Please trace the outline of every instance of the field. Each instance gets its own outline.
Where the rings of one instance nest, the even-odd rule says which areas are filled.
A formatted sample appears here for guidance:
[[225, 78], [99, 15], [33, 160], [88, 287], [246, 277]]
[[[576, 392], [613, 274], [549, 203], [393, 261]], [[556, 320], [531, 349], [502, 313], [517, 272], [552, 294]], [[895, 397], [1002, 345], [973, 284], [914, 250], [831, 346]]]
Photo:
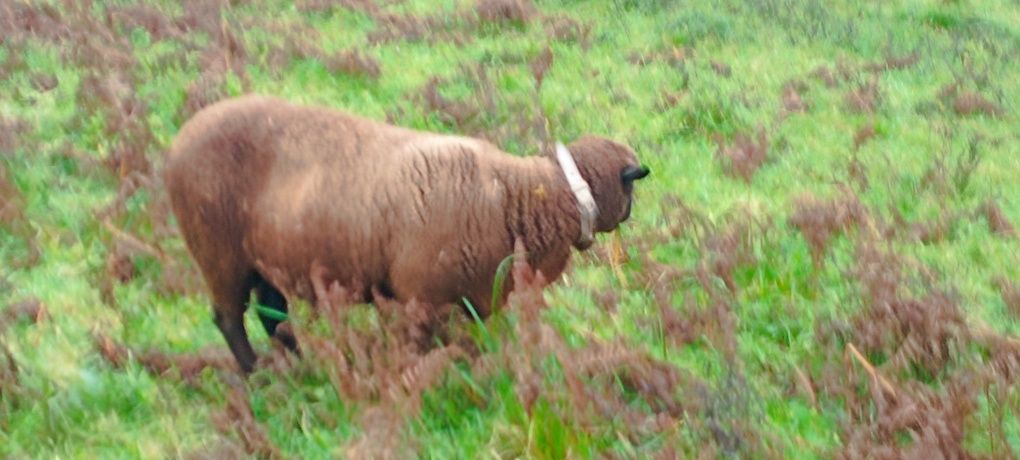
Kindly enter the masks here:
[[[452, 0], [21, 1], [0, 0], [0, 456], [7, 458], [602, 458], [1018, 458], [1020, 445], [1020, 3], [1009, 0], [848, 1]], [[592, 250], [575, 254], [563, 279], [542, 291], [528, 267], [515, 263], [510, 305], [483, 323], [457, 309], [396, 304], [354, 305], [328, 287], [315, 306], [298, 305], [288, 320], [306, 350], [299, 359], [280, 350], [248, 311], [248, 328], [263, 362], [251, 379], [241, 379], [215, 325], [201, 278], [185, 250], [161, 182], [162, 158], [181, 124], [198, 109], [222, 97], [259, 92], [338, 108], [408, 127], [482, 137], [517, 155], [538, 155], [588, 132], [629, 143], [653, 173], [637, 185], [634, 213], [617, 234], [601, 236]]]

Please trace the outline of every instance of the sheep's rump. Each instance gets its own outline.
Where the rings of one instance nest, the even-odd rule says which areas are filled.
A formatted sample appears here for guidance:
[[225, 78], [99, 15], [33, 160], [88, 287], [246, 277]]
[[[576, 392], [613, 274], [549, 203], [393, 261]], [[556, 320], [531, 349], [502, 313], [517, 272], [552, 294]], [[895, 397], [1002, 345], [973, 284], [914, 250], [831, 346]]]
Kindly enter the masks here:
[[[200, 265], [226, 273], [255, 271], [286, 294], [310, 298], [307, 275], [314, 262], [326, 268], [328, 277], [366, 292], [374, 287], [400, 298], [416, 297], [426, 301], [454, 301], [482, 271], [495, 270], [488, 261], [510, 252], [512, 244], [503, 227], [506, 189], [503, 177], [507, 169], [528, 168], [527, 161], [502, 154], [494, 147], [480, 140], [413, 131], [322, 108], [298, 106], [273, 98], [252, 96], [225, 101], [204, 109], [185, 124], [173, 145], [166, 166], [168, 188], [186, 240]], [[427, 275], [437, 272], [456, 273], [444, 286], [425, 287]]]

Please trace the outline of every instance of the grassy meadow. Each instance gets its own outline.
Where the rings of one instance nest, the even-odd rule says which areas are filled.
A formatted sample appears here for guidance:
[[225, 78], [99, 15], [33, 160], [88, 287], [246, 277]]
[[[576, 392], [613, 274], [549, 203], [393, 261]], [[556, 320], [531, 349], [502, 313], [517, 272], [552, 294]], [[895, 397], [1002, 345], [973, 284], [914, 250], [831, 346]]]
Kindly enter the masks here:
[[[18, 458], [1017, 458], [1020, 447], [1020, 2], [1006, 0], [793, 1], [512, 0], [88, 1], [0, 0], [0, 457]], [[561, 282], [539, 291], [525, 266], [511, 269], [517, 288], [508, 307], [483, 323], [455, 310], [408, 305], [348, 305], [339, 292], [294, 310], [291, 321], [306, 351], [300, 359], [278, 350], [249, 310], [248, 331], [264, 365], [246, 381], [238, 377], [210, 310], [203, 284], [183, 245], [161, 184], [162, 158], [183, 121], [200, 108], [223, 97], [258, 92], [341, 109], [408, 127], [487, 138], [514, 155], [539, 155], [553, 142], [592, 133], [627, 142], [653, 173], [637, 185], [634, 213], [617, 235], [602, 235], [592, 250], [575, 254]]]

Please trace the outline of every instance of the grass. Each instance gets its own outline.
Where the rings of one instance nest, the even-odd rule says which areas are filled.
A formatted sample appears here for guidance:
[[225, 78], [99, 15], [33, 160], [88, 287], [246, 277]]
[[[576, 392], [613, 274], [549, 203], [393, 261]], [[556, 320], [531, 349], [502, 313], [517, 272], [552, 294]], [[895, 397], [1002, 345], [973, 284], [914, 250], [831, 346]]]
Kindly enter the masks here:
[[[394, 15], [460, 15], [416, 39], [373, 40], [371, 35], [390, 26], [377, 10], [338, 6], [317, 11], [268, 0], [239, 3], [218, 13], [245, 49], [239, 68], [214, 70], [224, 55], [202, 60], [221, 38], [199, 27], [158, 38], [175, 23], [148, 31], [125, 21], [107, 47], [126, 50], [132, 62], [120, 68], [107, 49], [99, 60], [75, 58], [89, 39], [106, 40], [76, 19], [90, 15], [105, 29], [105, 12], [135, 2], [97, 2], [85, 11], [54, 3], [57, 18], [26, 32], [27, 16], [5, 16], [15, 34], [0, 47], [0, 118], [21, 121], [25, 129], [0, 131], [15, 144], [0, 153], [0, 180], [12, 185], [0, 198], [19, 210], [13, 218], [0, 211], [0, 306], [31, 298], [41, 301], [48, 315], [36, 323], [10, 320], [0, 332], [0, 343], [13, 357], [17, 380], [0, 380], [0, 454], [12, 457], [180, 457], [245, 442], [215, 422], [235, 387], [210, 368], [190, 380], [155, 376], [133, 359], [114, 367], [97, 351], [92, 336], [97, 330], [133, 348], [187, 354], [223, 344], [200, 286], [178, 236], [161, 234], [158, 185], [129, 196], [110, 221], [167, 254], [164, 260], [136, 248], [125, 252], [132, 274], [123, 282], [113, 281], [108, 262], [119, 240], [95, 217], [116, 198], [125, 177], [109, 167], [120, 146], [136, 147], [155, 169], [186, 115], [190, 89], [203, 74], [214, 81], [206, 89], [217, 98], [256, 91], [333, 107], [419, 129], [487, 136], [515, 155], [534, 155], [541, 146], [526, 123], [543, 112], [557, 140], [593, 132], [626, 141], [654, 172], [639, 184], [634, 214], [622, 230], [630, 258], [618, 278], [600, 252], [610, 246], [605, 235], [591, 254], [575, 254], [567, 279], [546, 290], [542, 322], [552, 327], [571, 351], [600, 342], [625, 344], [705, 384], [703, 395], [674, 388], [682, 402], [697, 400], [674, 427], [635, 437], [616, 419], [586, 429], [562, 413], [573, 404], [554, 391], [571, 379], [571, 370], [553, 357], [527, 365], [541, 370], [540, 396], [532, 406], [522, 402], [519, 369], [503, 367], [484, 378], [461, 361], [421, 391], [421, 404], [401, 426], [401, 446], [424, 458], [647, 456], [658, 453], [815, 458], [861, 454], [851, 434], [861, 428], [878, 445], [885, 439], [860, 408], [882, 413], [861, 365], [844, 354], [844, 343], [863, 340], [867, 328], [854, 326], [873, 303], [854, 274], [867, 233], [865, 224], [835, 235], [817, 266], [802, 232], [789, 223], [799, 196], [838, 197], [846, 183], [878, 226], [898, 231], [880, 245], [908, 260], [902, 295], [921, 298], [938, 287], [952, 293], [968, 327], [1016, 339], [1020, 326], [994, 281], [999, 277], [1020, 284], [1020, 238], [994, 233], [974, 209], [993, 198], [1008, 221], [1020, 226], [1020, 163], [1016, 153], [1020, 74], [1020, 7], [1009, 1], [909, 1], [877, 3], [758, 0], [687, 2], [618, 0], [604, 2], [540, 1], [537, 15], [525, 23], [476, 23], [470, 1], [394, 2], [380, 11]], [[313, 458], [346, 454], [372, 431], [368, 415], [379, 398], [345, 398], [314, 359], [290, 374], [261, 371], [244, 390], [255, 423], [283, 456]], [[962, 445], [975, 454], [1006, 458], [1020, 451], [1020, 393], [1006, 371], [989, 390], [974, 394], [976, 409], [964, 416]], [[991, 366], [994, 346], [967, 338], [935, 375], [912, 374], [884, 361], [893, 350], [878, 345], [864, 353], [902, 393], [945, 395], [959, 373]], [[683, 321], [670, 324], [657, 302], [651, 262], [683, 270], [726, 257], [728, 251], [754, 259], [733, 266], [733, 290], [715, 276], [709, 285], [727, 293], [724, 308], [704, 283], [685, 278], [666, 288], [667, 301]], [[767, 159], [746, 181], [728, 173], [717, 151], [740, 134], [753, 135], [760, 125], [768, 135]], [[528, 323], [511, 312], [480, 325], [459, 324], [493, 356], [521, 356], [517, 342]], [[128, 88], [113, 99], [142, 102], [128, 125], [152, 136], [135, 142], [129, 129], [116, 129], [117, 112], [98, 90], [120, 80]], [[322, 55], [355, 48], [380, 64], [379, 78], [337, 71]], [[982, 96], [1001, 111], [963, 115], [941, 92], [951, 83]], [[463, 120], [426, 103], [421, 91], [436, 76], [442, 97], [478, 110]], [[729, 246], [713, 249], [706, 242], [743, 218], [766, 223]], [[597, 379], [584, 384], [621, 397], [640, 411], [655, 412], [617, 375], [615, 386]], [[953, 223], [943, 237], [926, 242], [911, 236], [910, 223], [927, 224], [946, 216]], [[294, 53], [274, 62], [272, 52], [286, 42], [288, 26], [293, 40], [317, 44], [325, 54]], [[781, 117], [783, 87], [796, 80], [808, 108]], [[851, 108], [848, 94], [874, 79], [878, 88], [872, 111]], [[548, 46], [555, 57], [537, 94], [529, 62]], [[675, 196], [704, 222], [668, 236], [670, 224], [683, 216], [670, 198]], [[166, 17], [185, 18], [190, 7], [155, 0], [144, 3]], [[916, 54], [916, 64], [870, 72], [866, 65]], [[548, 32], [553, 17], [570, 18], [579, 29], [558, 38]], [[247, 324], [262, 354], [271, 347], [251, 313]], [[867, 123], [876, 126], [874, 137], [855, 148], [854, 133]], [[848, 164], [857, 157], [867, 186], [851, 178]], [[488, 94], [475, 71], [481, 64], [493, 89]], [[831, 70], [835, 83], [812, 75], [821, 65]], [[903, 428], [901, 448], [920, 444]], [[56, 77], [54, 88], [39, 87], [39, 75]], [[689, 340], [673, 340], [682, 325], [692, 328]], [[85, 32], [61, 40], [60, 26]], [[368, 326], [381, 319], [362, 307]]]

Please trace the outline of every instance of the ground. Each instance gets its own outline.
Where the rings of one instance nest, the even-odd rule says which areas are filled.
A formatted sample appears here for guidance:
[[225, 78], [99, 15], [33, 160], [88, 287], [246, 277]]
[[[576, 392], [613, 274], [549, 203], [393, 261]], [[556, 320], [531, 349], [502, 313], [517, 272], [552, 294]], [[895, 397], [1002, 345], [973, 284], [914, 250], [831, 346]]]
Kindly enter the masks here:
[[[1005, 0], [880, 2], [756, 0], [693, 2], [619, 0], [596, 2], [507, 0], [151, 1], [0, 2], [0, 369], [0, 453], [7, 457], [342, 457], [527, 458], [599, 457], [890, 458], [918, 455], [1014, 459], [1020, 451], [1020, 167], [1018, 121], [1020, 87], [1020, 3]], [[201, 281], [177, 232], [160, 180], [163, 155], [181, 124], [198, 109], [225, 96], [258, 92], [345, 110], [415, 128], [483, 137], [516, 155], [535, 155], [589, 132], [629, 143], [653, 174], [637, 185], [635, 212], [617, 235], [602, 235], [592, 250], [577, 254], [561, 282], [540, 291], [526, 265], [507, 270], [517, 287], [506, 310], [483, 323], [455, 310], [412, 305], [351, 305], [337, 289], [316, 305], [297, 307], [289, 320], [307, 352], [299, 359], [275, 349], [250, 311], [247, 323], [264, 363], [248, 381], [238, 378], [215, 325]]]

